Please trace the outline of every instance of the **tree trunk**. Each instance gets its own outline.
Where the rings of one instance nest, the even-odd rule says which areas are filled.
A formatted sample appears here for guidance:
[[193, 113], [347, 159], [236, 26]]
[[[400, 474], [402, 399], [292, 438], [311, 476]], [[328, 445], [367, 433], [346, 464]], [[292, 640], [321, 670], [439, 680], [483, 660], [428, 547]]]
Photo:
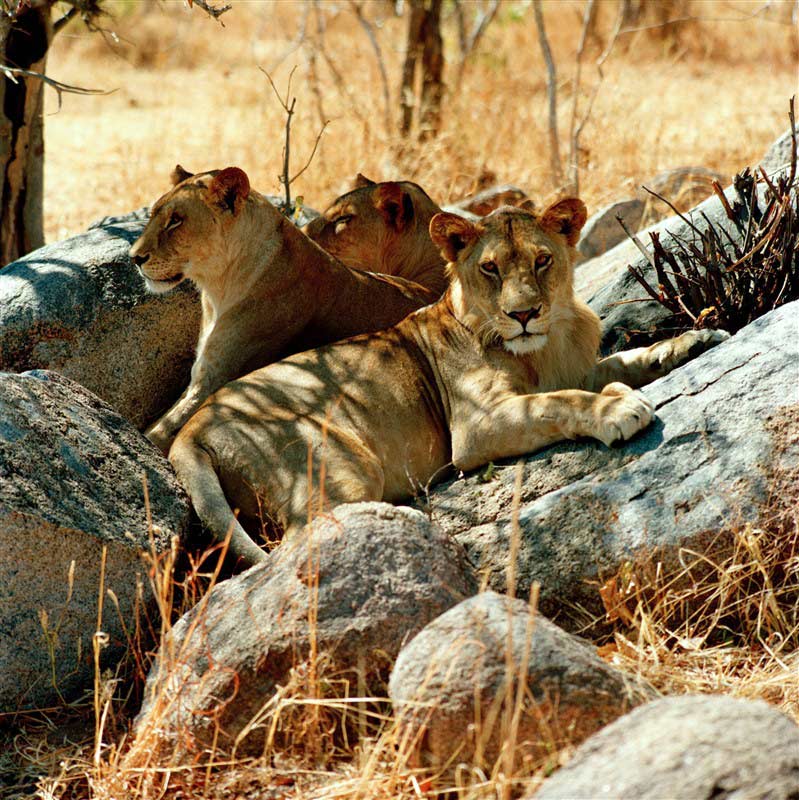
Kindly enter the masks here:
[[[2, 178], [0, 201], [0, 267], [43, 245], [43, 168], [44, 164], [43, 97], [44, 84], [41, 80], [18, 76], [13, 80], [6, 76], [0, 79], [0, 174]], [[22, 7], [13, 19], [3, 15], [0, 21], [0, 64], [44, 74], [47, 53], [53, 32], [49, 2]]]
[[[407, 138], [413, 129], [414, 109], [418, 108], [419, 137], [423, 140], [435, 137], [440, 125], [440, 110], [444, 87], [442, 78], [444, 62], [440, 22], [442, 0], [411, 0], [411, 9], [400, 93], [401, 118], [400, 123], [400, 133]], [[421, 68], [421, 97], [417, 91], [417, 73]]]
[[440, 128], [441, 112], [441, 103], [444, 92], [443, 75], [444, 60], [440, 21], [442, 0], [428, 0], [423, 26], [422, 85], [419, 126], [419, 138], [423, 141], [436, 137]]

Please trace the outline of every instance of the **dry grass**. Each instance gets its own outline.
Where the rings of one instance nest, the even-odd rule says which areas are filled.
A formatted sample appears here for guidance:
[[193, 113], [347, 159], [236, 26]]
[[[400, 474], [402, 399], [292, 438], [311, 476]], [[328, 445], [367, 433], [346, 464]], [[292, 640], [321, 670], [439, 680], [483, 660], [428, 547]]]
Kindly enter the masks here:
[[[291, 0], [272, 3], [235, 0], [222, 28], [199, 11], [172, 0], [163, 3], [108, 0], [113, 17], [101, 23], [120, 37], [120, 45], [72, 24], [55, 41], [47, 69], [56, 78], [81, 85], [117, 90], [106, 97], [67, 97], [62, 111], [47, 118], [46, 228], [48, 241], [82, 230], [95, 219], [150, 203], [168, 188], [168, 174], [177, 161], [194, 170], [239, 164], [263, 192], [278, 193], [284, 116], [258, 66], [272, 70], [280, 87], [295, 64], [298, 104], [294, 127], [295, 163], [300, 164], [311, 149], [321, 123], [310, 77], [307, 46], [291, 52], [302, 17], [302, 4]], [[749, 19], [761, 4], [723, 0], [701, 0], [693, 9], [705, 22], [670, 27], [663, 38], [645, 31], [623, 35], [605, 65], [605, 76], [582, 140], [581, 193], [591, 209], [624, 196], [660, 170], [696, 163], [728, 175], [757, 160], [786, 125], [787, 98], [797, 90], [797, 30], [779, 22], [780, 6]], [[367, 39], [344, 1], [322, 3], [328, 22], [325, 46], [348, 83], [349, 98], [338, 89], [321, 56], [317, 60], [321, 105], [330, 122], [314, 163], [294, 187], [310, 206], [322, 206], [346, 187], [359, 170], [377, 179], [400, 177], [419, 181], [441, 204], [467, 193], [486, 170], [542, 199], [555, 189], [548, 176], [545, 77], [528, 2], [508, 0], [468, 66], [461, 93], [446, 103], [444, 132], [434, 144], [402, 150], [393, 132], [385, 130], [379, 72]], [[562, 139], [568, 126], [573, 58], [579, 34], [579, 3], [563, 0], [545, 7], [547, 24], [560, 70]], [[383, 21], [379, 34], [393, 97], [399, 84], [405, 20], [394, 19], [387, 2], [366, 4], [367, 17]], [[597, 48], [588, 48], [583, 71], [586, 93], [595, 84]], [[615, 3], [600, 3], [601, 29], [607, 35], [615, 13]], [[456, 53], [454, 26], [448, 22], [447, 54]], [[55, 111], [55, 96], [48, 96], [48, 111]]]

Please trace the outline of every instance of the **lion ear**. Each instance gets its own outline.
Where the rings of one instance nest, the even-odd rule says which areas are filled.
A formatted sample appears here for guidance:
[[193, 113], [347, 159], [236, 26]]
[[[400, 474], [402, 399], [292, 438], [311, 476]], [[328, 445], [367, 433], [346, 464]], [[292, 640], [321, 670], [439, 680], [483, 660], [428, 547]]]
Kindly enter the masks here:
[[443, 257], [449, 262], [456, 261], [461, 251], [473, 244], [480, 235], [480, 228], [469, 220], [455, 214], [447, 212], [439, 212], [431, 219], [429, 229], [432, 241], [440, 250]]
[[193, 177], [194, 173], [189, 172], [183, 168], [180, 164], [177, 164], [170, 174], [170, 179], [173, 186], [175, 186], [187, 179]]
[[218, 172], [212, 180], [208, 189], [209, 194], [214, 201], [234, 214], [237, 214], [250, 192], [250, 185], [248, 177], [244, 171], [236, 167], [228, 167]]
[[412, 221], [414, 214], [413, 202], [410, 196], [398, 182], [386, 182], [378, 185], [373, 194], [372, 199], [375, 207], [389, 226], [400, 232]]
[[358, 189], [363, 188], [368, 186], [372, 186], [376, 184], [376, 182], [368, 178], [361, 173], [357, 173], [354, 183], [353, 189]]
[[550, 205], [543, 213], [540, 218], [541, 227], [548, 232], [560, 234], [565, 237], [569, 245], [574, 246], [578, 241], [580, 232], [587, 219], [587, 211], [583, 202], [576, 198], [566, 198]]

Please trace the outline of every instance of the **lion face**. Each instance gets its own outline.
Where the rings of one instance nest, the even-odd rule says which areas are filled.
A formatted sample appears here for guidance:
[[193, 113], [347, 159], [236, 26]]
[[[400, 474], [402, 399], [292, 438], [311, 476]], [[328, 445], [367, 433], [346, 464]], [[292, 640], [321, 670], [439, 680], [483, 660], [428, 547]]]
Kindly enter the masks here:
[[249, 182], [245, 172], [235, 167], [193, 175], [177, 166], [172, 176], [175, 187], [154, 204], [149, 221], [141, 235], [131, 248], [130, 255], [144, 278], [148, 289], [156, 293], [168, 292], [185, 278], [202, 279], [214, 274], [225, 261], [228, 248], [226, 243], [249, 193]]
[[403, 252], [424, 247], [436, 253], [430, 242], [427, 227], [430, 219], [439, 209], [420, 187], [410, 182], [392, 182], [376, 183], [359, 174], [356, 179], [356, 188], [338, 198], [318, 218], [305, 225], [304, 232], [330, 254], [349, 266], [369, 271], [382, 269], [388, 259], [398, 262], [418, 257], [418, 253]]
[[430, 225], [431, 237], [449, 263], [456, 315], [476, 334], [485, 346], [500, 344], [508, 351], [518, 355], [535, 352], [546, 345], [551, 329], [569, 315], [573, 292], [573, 249], [586, 218], [585, 205], [578, 199], [566, 199], [551, 206], [539, 216], [516, 208], [502, 207], [476, 224], [447, 213], [436, 214]]

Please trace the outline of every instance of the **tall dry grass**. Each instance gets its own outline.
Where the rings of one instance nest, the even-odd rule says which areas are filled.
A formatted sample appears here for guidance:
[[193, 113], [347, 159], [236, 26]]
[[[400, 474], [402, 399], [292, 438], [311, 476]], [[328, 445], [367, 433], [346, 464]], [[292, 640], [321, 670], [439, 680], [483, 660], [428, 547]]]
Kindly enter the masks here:
[[[67, 82], [116, 91], [101, 97], [67, 97], [62, 111], [46, 118], [46, 228], [49, 241], [81, 230], [97, 218], [148, 204], [168, 188], [168, 174], [177, 161], [194, 170], [235, 164], [244, 168], [261, 191], [278, 193], [284, 116], [258, 66], [268, 69], [282, 88], [293, 66], [298, 104], [293, 130], [295, 164], [300, 165], [309, 154], [323, 118], [331, 120], [313, 164], [294, 187], [310, 206], [321, 206], [344, 189], [359, 170], [379, 180], [399, 177], [417, 180], [441, 203], [460, 198], [488, 171], [542, 199], [556, 188], [550, 180], [545, 76], [529, 1], [507, 0], [468, 64], [460, 93], [445, 100], [444, 127], [436, 142], [403, 148], [393, 128], [386, 130], [380, 73], [367, 37], [344, 0], [323, 2], [325, 52], [344, 80], [339, 87], [321, 52], [297, 43], [305, 6], [294, 0], [251, 2], [235, 0], [222, 26], [178, 1], [108, 0], [102, 35], [73, 24], [56, 38], [47, 67], [51, 75]], [[591, 209], [630, 194], [642, 181], [667, 168], [696, 163], [728, 175], [758, 160], [767, 146], [785, 127], [786, 100], [799, 87], [797, 29], [785, 21], [790, 4], [718, 0], [683, 0], [673, 8], [679, 20], [687, 7], [697, 19], [622, 34], [604, 65], [604, 77], [581, 141], [581, 193]], [[545, 2], [545, 19], [559, 69], [561, 139], [566, 139], [571, 110], [574, 59], [580, 31], [581, 2]], [[392, 123], [397, 120], [397, 99], [406, 21], [393, 16], [391, 2], [365, 2], [364, 13], [376, 26], [390, 84]], [[599, 3], [601, 41], [589, 40], [583, 64], [582, 109], [598, 77], [594, 64], [615, 17], [617, 2]], [[458, 50], [453, 20], [446, 18], [445, 47], [452, 77]], [[659, 14], [652, 12], [635, 24], [645, 29]], [[49, 95], [47, 112], [55, 112], [56, 98]], [[311, 80], [313, 51], [318, 84]], [[314, 16], [308, 18], [308, 32], [315, 32]]]

